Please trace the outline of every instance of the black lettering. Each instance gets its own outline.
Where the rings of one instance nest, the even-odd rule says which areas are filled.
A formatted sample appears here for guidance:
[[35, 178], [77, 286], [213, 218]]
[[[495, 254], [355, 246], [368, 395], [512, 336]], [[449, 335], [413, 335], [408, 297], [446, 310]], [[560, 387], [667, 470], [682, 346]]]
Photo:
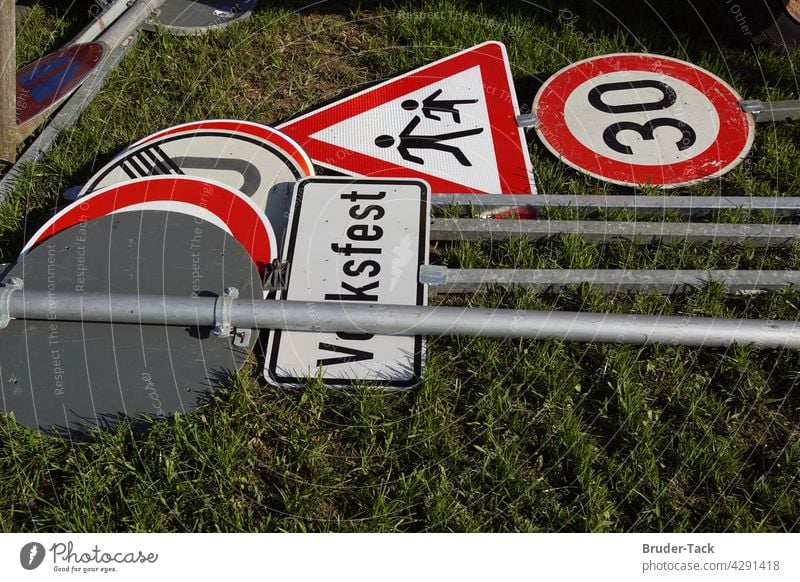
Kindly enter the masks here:
[[361, 205], [356, 205], [350, 208], [349, 214], [352, 218], [360, 220], [364, 219], [368, 217], [369, 213], [374, 211], [377, 215], [373, 217], [373, 220], [378, 220], [382, 218], [385, 214], [385, 210], [382, 206], [372, 205], [367, 206], [364, 210], [359, 212]]
[[633, 155], [633, 151], [631, 147], [620, 142], [617, 135], [624, 130], [630, 130], [635, 131], [641, 135], [644, 140], [651, 140], [655, 139], [654, 132], [656, 128], [668, 126], [679, 129], [683, 134], [683, 138], [675, 143], [679, 151], [684, 151], [696, 143], [696, 134], [692, 127], [684, 122], [675, 119], [667, 118], [659, 118], [643, 124], [639, 124], [634, 122], [622, 122], [614, 124], [608, 127], [603, 134], [603, 138], [606, 144], [613, 150], [623, 154]]
[[372, 339], [374, 336], [374, 334], [362, 333], [337, 332], [336, 336], [343, 340], [356, 341], [366, 341]]
[[331, 351], [337, 353], [349, 354], [348, 356], [320, 359], [317, 360], [317, 367], [322, 366], [328, 366], [355, 362], [369, 360], [373, 359], [374, 355], [373, 353], [343, 346], [338, 346], [322, 342], [320, 342], [318, 347], [321, 350]]
[[[348, 228], [347, 235], [351, 240], [362, 241], [376, 241], [383, 237], [383, 229], [376, 225], [367, 225], [357, 224]], [[374, 229], [372, 234], [370, 234], [369, 228]]]
[[342, 288], [352, 293], [352, 295], [334, 294], [325, 294], [325, 300], [340, 301], [362, 301], [375, 302], [379, 299], [377, 295], [369, 295], [365, 292], [378, 288], [379, 282], [377, 281], [356, 288], [345, 282], [341, 283]]
[[344, 263], [343, 268], [344, 273], [349, 276], [354, 277], [361, 275], [365, 270], [370, 269], [370, 273], [366, 276], [375, 277], [381, 272], [380, 264], [376, 261], [371, 260], [363, 261], [357, 267], [353, 267], [357, 261], [351, 260]]
[[376, 194], [368, 194], [358, 193], [357, 191], [353, 191], [348, 194], [342, 194], [340, 199], [346, 200], [350, 200], [351, 202], [355, 202], [359, 200], [379, 200], [384, 198], [386, 193], [384, 192], [380, 192]]
[[382, 250], [379, 248], [358, 248], [349, 243], [345, 245], [340, 247], [337, 243], [332, 243], [331, 248], [334, 252], [348, 256], [352, 254], [381, 254]]
[[[592, 106], [600, 111], [615, 114], [661, 110], [669, 108], [676, 103], [677, 97], [675, 90], [663, 82], [655, 80], [637, 80], [632, 81], [602, 84], [594, 88], [589, 92], [588, 99]], [[603, 101], [603, 96], [606, 92], [615, 91], [634, 90], [642, 88], [649, 88], [658, 89], [662, 94], [662, 98], [659, 102], [643, 103], [635, 103], [624, 105], [609, 105]]]

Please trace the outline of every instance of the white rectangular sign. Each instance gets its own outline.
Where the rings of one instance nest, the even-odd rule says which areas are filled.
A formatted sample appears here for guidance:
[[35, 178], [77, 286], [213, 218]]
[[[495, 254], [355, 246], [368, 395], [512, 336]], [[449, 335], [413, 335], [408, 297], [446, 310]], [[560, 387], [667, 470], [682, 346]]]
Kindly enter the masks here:
[[[352, 303], [413, 305], [427, 305], [427, 289], [419, 280], [419, 267], [428, 262], [430, 201], [428, 185], [424, 181], [405, 179], [309, 178], [298, 183], [283, 260], [289, 263], [287, 287], [280, 298], [298, 301], [333, 301]], [[265, 376], [270, 383], [283, 386], [303, 386], [307, 378], [320, 376], [326, 384], [339, 387], [351, 386], [355, 382], [377, 382], [386, 386], [401, 388], [413, 386], [421, 375], [424, 355], [424, 338], [363, 334], [272, 331], [270, 335], [266, 353]]]

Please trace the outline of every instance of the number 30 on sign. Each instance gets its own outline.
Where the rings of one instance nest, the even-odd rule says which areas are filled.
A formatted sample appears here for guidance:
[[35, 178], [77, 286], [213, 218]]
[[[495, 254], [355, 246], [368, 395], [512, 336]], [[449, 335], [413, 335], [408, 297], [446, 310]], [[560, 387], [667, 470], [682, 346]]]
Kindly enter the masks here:
[[741, 97], [723, 80], [697, 66], [672, 58], [646, 54], [612, 54], [588, 59], [574, 64], [558, 72], [545, 82], [533, 102], [538, 121], [537, 134], [550, 151], [572, 167], [600, 179], [622, 185], [652, 184], [664, 188], [683, 186], [722, 175], [737, 165], [748, 153], [753, 144], [754, 122], [751, 114], [743, 112], [739, 105]]

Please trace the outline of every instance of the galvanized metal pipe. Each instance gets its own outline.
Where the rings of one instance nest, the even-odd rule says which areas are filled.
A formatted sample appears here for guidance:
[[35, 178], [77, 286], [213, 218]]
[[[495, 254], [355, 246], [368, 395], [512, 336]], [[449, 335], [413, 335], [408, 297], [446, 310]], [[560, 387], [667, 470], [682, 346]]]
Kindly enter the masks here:
[[537, 210], [545, 208], [572, 208], [584, 210], [630, 210], [640, 214], [663, 214], [669, 212], [692, 216], [699, 216], [717, 211], [728, 210], [763, 211], [778, 215], [792, 215], [800, 212], [800, 197], [764, 196], [680, 196], [656, 195], [652, 196], [632, 195], [588, 195], [556, 194], [536, 195], [490, 194], [433, 194], [431, 198], [433, 206], [455, 206], [467, 209], [472, 208], [481, 212], [495, 212], [514, 207]]
[[770, 224], [677, 223], [659, 222], [528, 220], [505, 220], [436, 218], [431, 221], [430, 239], [434, 241], [483, 240], [503, 240], [514, 237], [520, 237], [535, 241], [558, 235], [573, 234], [593, 243], [606, 243], [614, 241], [627, 241], [637, 244], [647, 244], [671, 242], [741, 244], [745, 243], [762, 248], [785, 246], [800, 238], [800, 225]]
[[[91, 42], [112, 25], [129, 7], [134, 0], [110, 0], [101, 7], [99, 2], [93, 3], [90, 12], [94, 10], [93, 19], [69, 44], [77, 44]], [[99, 15], [97, 12], [99, 8]]]
[[[704, 347], [725, 347], [735, 343], [750, 344], [763, 348], [800, 348], [800, 322], [562, 312], [408, 306], [266, 300], [254, 301], [234, 300], [230, 312], [232, 324], [238, 328], [278, 329], [302, 331], [368, 333], [387, 335], [420, 335], [433, 336], [460, 335], [482, 337], [557, 339], [571, 341], [640, 344], [660, 343]], [[11, 317], [18, 318], [170, 325], [215, 326], [219, 298], [143, 296], [132, 294], [87, 293], [83, 294], [20, 290], [8, 297], [8, 306]]]
[[794, 100], [767, 102], [756, 100], [742, 101], [740, 104], [743, 110], [752, 113], [755, 122], [759, 123], [783, 121], [800, 118], [800, 101]]
[[460, 294], [482, 292], [494, 285], [506, 285], [519, 286], [539, 292], [554, 293], [560, 292], [569, 287], [586, 283], [591, 284], [593, 288], [608, 292], [649, 292], [669, 295], [687, 293], [713, 282], [722, 283], [727, 293], [736, 294], [755, 293], [786, 288], [791, 286], [800, 287], [800, 271], [732, 270], [683, 270], [575, 269], [447, 269], [443, 282], [429, 285], [429, 294]]

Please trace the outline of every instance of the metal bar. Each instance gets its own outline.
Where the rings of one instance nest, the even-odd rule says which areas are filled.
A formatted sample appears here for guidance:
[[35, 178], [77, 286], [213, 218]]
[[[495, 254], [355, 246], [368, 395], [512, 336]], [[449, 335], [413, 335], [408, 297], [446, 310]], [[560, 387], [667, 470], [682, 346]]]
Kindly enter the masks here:
[[98, 40], [103, 42], [113, 50], [126, 41], [134, 32], [138, 30], [152, 12], [156, 10], [163, 4], [165, 0], [137, 0], [118, 20], [101, 35]]
[[[640, 344], [662, 343], [691, 346], [725, 347], [735, 343], [745, 343], [764, 348], [788, 347], [800, 349], [800, 322], [709, 318], [677, 317], [463, 308], [459, 307], [431, 307], [266, 300], [253, 302], [234, 299], [230, 308], [231, 323], [238, 328], [295, 330], [300, 331], [367, 333], [386, 335], [465, 336], [506, 338], [557, 339], [571, 341]], [[141, 324], [214, 326], [218, 298], [121, 295], [102, 293], [54, 293], [22, 289], [8, 297], [9, 316], [16, 318], [92, 321]]]
[[116, 21], [131, 5], [133, 0], [108, 0], [103, 7], [99, 2], [93, 3], [90, 9], [90, 13], [94, 19], [68, 44], [76, 44], [90, 42], [96, 38]]
[[16, 164], [0, 180], [0, 202], [8, 195], [26, 164], [38, 162], [46, 152], [50, 150], [62, 130], [75, 124], [82, 113], [102, 87], [109, 73], [115, 69], [134, 44], [135, 37], [127, 43], [123, 43], [114, 50], [90, 75], [66, 102], [33, 142], [20, 157]]
[[12, 163], [16, 161], [16, 150], [18, 142], [16, 127], [16, 48], [15, 25], [15, 4], [13, 0], [0, 0], [0, 159]]
[[745, 111], [753, 114], [754, 121], [758, 123], [771, 122], [800, 118], [800, 101], [794, 100], [767, 102], [756, 100], [750, 100], [740, 102], [741, 108]]
[[430, 294], [461, 294], [483, 292], [493, 285], [508, 285], [521, 286], [538, 292], [557, 293], [568, 287], [587, 283], [600, 290], [608, 292], [652, 292], [666, 295], [683, 294], [704, 286], [713, 281], [723, 284], [729, 294], [751, 293], [775, 290], [791, 286], [800, 286], [800, 271], [748, 271], [726, 270], [638, 270], [616, 269], [569, 269], [565, 270], [551, 269], [532, 270], [520, 269], [447, 269], [446, 282], [428, 287]]
[[697, 216], [724, 210], [766, 211], [779, 215], [791, 215], [800, 213], [800, 197], [750, 196], [680, 196], [596, 195], [519, 195], [497, 194], [432, 194], [432, 202], [433, 206], [456, 206], [466, 210], [470, 208], [487, 212], [522, 207], [534, 210], [563, 207], [594, 211], [603, 210], [630, 210], [638, 213], [661, 214], [672, 212], [693, 216]]
[[514, 237], [521, 237], [536, 241], [557, 235], [572, 234], [580, 236], [589, 242], [629, 241], [638, 244], [662, 243], [671, 241], [706, 242], [733, 244], [747, 243], [758, 247], [774, 247], [787, 245], [800, 237], [800, 225], [759, 224], [611, 222], [605, 221], [507, 220], [434, 218], [431, 225], [430, 239], [436, 241], [479, 240], [503, 240]]

